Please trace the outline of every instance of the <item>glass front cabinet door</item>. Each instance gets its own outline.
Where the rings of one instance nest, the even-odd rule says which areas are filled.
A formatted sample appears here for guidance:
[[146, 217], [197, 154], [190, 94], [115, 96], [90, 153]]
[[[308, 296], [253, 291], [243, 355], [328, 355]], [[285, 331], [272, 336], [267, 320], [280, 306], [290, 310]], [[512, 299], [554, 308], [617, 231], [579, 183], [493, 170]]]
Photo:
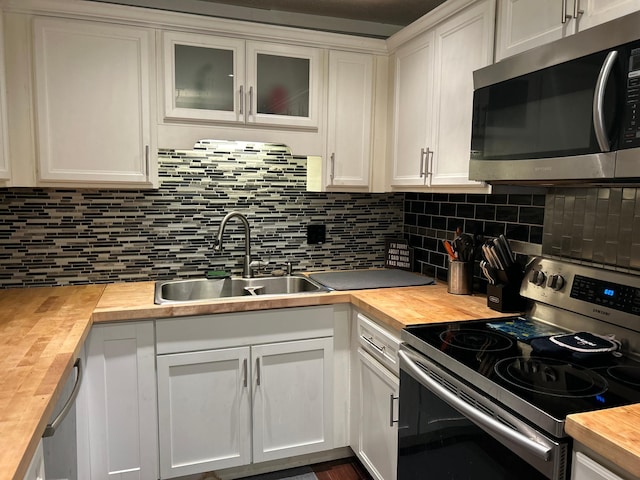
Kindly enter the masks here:
[[165, 104], [165, 118], [179, 120], [194, 120], [254, 124], [277, 125], [299, 128], [317, 128], [318, 124], [321, 86], [323, 53], [321, 49], [255, 42], [197, 34], [174, 32], [164, 32]]

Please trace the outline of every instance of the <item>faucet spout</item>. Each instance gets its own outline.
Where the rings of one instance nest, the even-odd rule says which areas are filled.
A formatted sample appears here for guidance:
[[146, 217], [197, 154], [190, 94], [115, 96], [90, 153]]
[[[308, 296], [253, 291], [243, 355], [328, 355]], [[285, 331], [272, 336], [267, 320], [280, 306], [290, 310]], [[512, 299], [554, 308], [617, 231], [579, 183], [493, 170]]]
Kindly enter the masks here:
[[220, 225], [218, 232], [214, 241], [214, 250], [221, 251], [223, 247], [223, 236], [226, 225], [229, 220], [233, 218], [239, 218], [244, 227], [245, 241], [245, 253], [243, 265], [243, 277], [247, 278], [251, 278], [252, 274], [250, 265], [251, 261], [251, 256], [250, 227], [247, 219], [241, 212], [233, 211], [227, 214], [223, 219]]

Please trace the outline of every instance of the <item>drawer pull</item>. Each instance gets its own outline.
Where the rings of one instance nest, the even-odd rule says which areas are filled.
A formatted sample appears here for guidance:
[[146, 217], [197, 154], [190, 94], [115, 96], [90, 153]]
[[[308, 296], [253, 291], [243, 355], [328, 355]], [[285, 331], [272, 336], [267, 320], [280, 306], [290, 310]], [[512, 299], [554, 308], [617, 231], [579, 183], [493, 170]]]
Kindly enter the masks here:
[[378, 351], [383, 354], [385, 354], [386, 347], [384, 345], [382, 346], [377, 345], [373, 340], [373, 337], [369, 338], [363, 335], [360, 335], [361, 339], [363, 340], [374, 348]]
[[80, 358], [78, 358], [73, 366], [76, 370], [76, 378], [74, 386], [70, 396], [57, 416], [51, 423], [47, 425], [43, 434], [43, 437], [50, 437], [54, 435], [56, 430], [69, 412], [73, 405], [78, 394], [82, 379], [82, 367]]
[[389, 426], [393, 428], [394, 424], [399, 422], [399, 420], [394, 420], [394, 401], [399, 399], [399, 397], [393, 395], [395, 394], [391, 393], [390, 396], [390, 422]]

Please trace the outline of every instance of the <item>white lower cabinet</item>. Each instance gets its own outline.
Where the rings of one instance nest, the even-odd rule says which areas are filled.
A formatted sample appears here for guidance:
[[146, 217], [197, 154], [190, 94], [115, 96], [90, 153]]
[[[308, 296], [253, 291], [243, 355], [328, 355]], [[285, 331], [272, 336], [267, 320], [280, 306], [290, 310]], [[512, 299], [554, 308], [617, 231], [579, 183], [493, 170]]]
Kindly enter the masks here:
[[399, 334], [356, 311], [352, 328], [352, 363], [353, 361], [351, 400], [352, 409], [351, 426], [351, 447], [370, 474], [376, 480], [395, 480], [397, 476], [397, 426], [399, 386], [397, 351], [400, 343]]
[[278, 459], [326, 450], [332, 447], [332, 437], [331, 433], [333, 421], [331, 402], [333, 393], [331, 387], [332, 372], [333, 338], [314, 339], [253, 346], [251, 350], [252, 354], [252, 362], [255, 369], [252, 373], [253, 397], [253, 462], [259, 462]]
[[623, 478], [615, 474], [583, 453], [579, 452], [574, 452], [573, 457], [571, 480], [623, 480]]
[[399, 379], [364, 351], [360, 349], [358, 353], [358, 373], [360, 380], [360, 424], [357, 455], [371, 474], [377, 480], [395, 480], [397, 475], [397, 426], [395, 421], [397, 417], [397, 401], [399, 393]]
[[154, 333], [153, 321], [98, 325], [93, 327], [85, 344], [86, 360], [86, 373], [77, 399], [78, 443], [78, 478], [97, 480], [115, 479], [120, 480], [146, 480], [158, 478], [157, 430]]
[[251, 402], [248, 378], [249, 347], [235, 348], [174, 354], [158, 357], [158, 400], [161, 470], [162, 478], [248, 464], [251, 459]]
[[334, 315], [332, 307], [308, 307], [213, 315], [160, 320], [156, 321], [160, 466], [160, 479], [224, 469], [334, 449], [334, 364]]
[[43, 449], [43, 444], [42, 439], [38, 445], [37, 449], [23, 478], [25, 480], [46, 480], [44, 460]]

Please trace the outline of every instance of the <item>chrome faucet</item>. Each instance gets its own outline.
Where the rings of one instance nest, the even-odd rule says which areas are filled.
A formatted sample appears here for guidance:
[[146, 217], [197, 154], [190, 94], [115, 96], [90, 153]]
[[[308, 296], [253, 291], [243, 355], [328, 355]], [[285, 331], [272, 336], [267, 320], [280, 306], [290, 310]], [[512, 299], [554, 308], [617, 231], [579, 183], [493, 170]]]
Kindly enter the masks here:
[[224, 230], [228, 221], [232, 218], [236, 217], [240, 219], [244, 226], [245, 240], [245, 253], [243, 265], [243, 277], [248, 278], [252, 278], [251, 263], [250, 229], [248, 219], [241, 213], [233, 210], [224, 217], [221, 223], [217, 234], [214, 240], [214, 250], [218, 251], [222, 251], [223, 245], [223, 238]]

